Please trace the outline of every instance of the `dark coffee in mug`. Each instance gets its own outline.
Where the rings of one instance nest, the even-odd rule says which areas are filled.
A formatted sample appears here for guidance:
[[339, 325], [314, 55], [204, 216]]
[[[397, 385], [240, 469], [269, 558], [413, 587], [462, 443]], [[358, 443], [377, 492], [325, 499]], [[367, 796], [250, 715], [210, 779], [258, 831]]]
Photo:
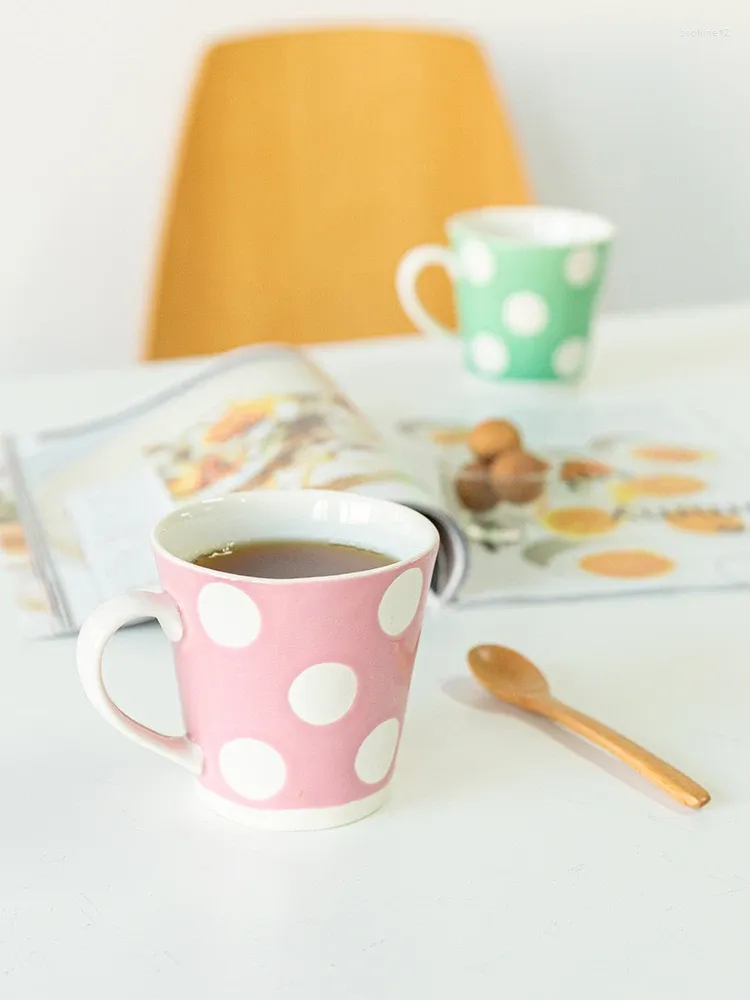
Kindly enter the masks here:
[[268, 579], [289, 579], [323, 577], [356, 573], [384, 567], [398, 561], [380, 552], [350, 545], [314, 540], [266, 540], [256, 542], [233, 544], [200, 555], [192, 560], [195, 565], [230, 574]]

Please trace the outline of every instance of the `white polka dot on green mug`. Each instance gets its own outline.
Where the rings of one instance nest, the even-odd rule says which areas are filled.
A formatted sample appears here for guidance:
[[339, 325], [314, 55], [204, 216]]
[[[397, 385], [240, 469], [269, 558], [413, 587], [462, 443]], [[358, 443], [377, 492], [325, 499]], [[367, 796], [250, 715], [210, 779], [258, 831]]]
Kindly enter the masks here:
[[572, 210], [523, 206], [479, 209], [451, 217], [446, 224], [451, 247], [421, 246], [406, 253], [397, 271], [397, 288], [403, 308], [418, 329], [431, 337], [453, 335], [430, 316], [416, 294], [416, 279], [421, 270], [433, 263], [446, 267], [453, 281], [459, 329], [467, 368], [487, 380], [524, 380], [577, 382], [585, 372], [593, 316], [614, 232], [613, 224], [598, 216]]

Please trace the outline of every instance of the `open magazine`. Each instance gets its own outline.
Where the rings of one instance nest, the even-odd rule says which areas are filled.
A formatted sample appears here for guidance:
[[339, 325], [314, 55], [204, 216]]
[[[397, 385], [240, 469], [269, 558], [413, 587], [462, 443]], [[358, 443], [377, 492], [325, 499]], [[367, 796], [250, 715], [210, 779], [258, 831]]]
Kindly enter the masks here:
[[[479, 515], [460, 506], [453, 477], [470, 456], [464, 440], [470, 427], [456, 416], [470, 407], [464, 398], [440, 400], [451, 413], [432, 413], [376, 428], [302, 351], [273, 345], [245, 348], [214, 360], [173, 387], [127, 410], [76, 427], [5, 439], [0, 466], [0, 552], [9, 572], [24, 630], [35, 637], [74, 633], [97, 603], [128, 590], [158, 584], [149, 542], [152, 526], [164, 513], [183, 502], [237, 490], [307, 487], [345, 490], [397, 500], [425, 513], [439, 529], [441, 546], [431, 590], [444, 605], [459, 606], [486, 601], [546, 601], [656, 591], [750, 584], [750, 465], [745, 447], [694, 409], [687, 415], [637, 401], [613, 404], [587, 396], [573, 403], [507, 404], [502, 415], [516, 422], [528, 447], [549, 462], [550, 474], [541, 497], [520, 509], [503, 506]], [[571, 461], [593, 463], [602, 475], [572, 479], [562, 472]]]

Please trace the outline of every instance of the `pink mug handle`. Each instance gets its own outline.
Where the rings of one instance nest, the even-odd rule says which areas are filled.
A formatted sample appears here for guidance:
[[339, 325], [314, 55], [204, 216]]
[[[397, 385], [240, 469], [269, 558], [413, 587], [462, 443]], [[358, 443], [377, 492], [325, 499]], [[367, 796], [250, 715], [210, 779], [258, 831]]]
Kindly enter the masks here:
[[202, 770], [202, 754], [200, 748], [186, 736], [172, 737], [157, 732], [137, 722], [124, 713], [111, 699], [104, 685], [102, 671], [103, 654], [108, 642], [117, 630], [129, 623], [144, 619], [157, 619], [167, 637], [173, 642], [180, 641], [183, 629], [180, 612], [170, 597], [162, 592], [134, 591], [108, 601], [96, 609], [86, 620], [79, 634], [77, 645], [77, 661], [79, 677], [85, 693], [91, 703], [104, 719], [118, 731], [136, 743], [180, 764], [192, 773], [199, 775]]

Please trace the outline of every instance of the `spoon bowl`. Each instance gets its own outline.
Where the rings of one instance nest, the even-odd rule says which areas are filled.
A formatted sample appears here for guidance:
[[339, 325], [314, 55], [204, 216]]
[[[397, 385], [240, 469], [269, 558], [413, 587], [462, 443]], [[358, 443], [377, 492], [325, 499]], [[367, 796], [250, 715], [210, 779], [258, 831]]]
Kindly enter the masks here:
[[499, 645], [487, 644], [474, 647], [469, 651], [468, 662], [470, 670], [479, 683], [497, 697], [505, 701], [525, 707], [529, 699], [536, 700], [549, 696], [550, 692], [548, 683], [545, 677], [533, 663], [517, 651]]

